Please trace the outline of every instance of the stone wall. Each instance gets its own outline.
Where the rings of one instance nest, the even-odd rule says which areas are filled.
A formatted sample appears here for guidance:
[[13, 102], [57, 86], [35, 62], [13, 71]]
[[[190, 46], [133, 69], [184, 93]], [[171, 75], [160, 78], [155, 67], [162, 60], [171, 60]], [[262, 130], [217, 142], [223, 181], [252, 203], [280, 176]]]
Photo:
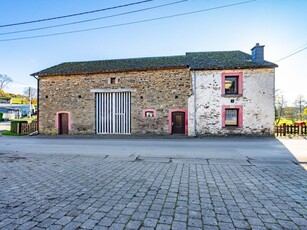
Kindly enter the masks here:
[[[92, 89], [136, 89], [131, 94], [131, 134], [159, 134], [163, 135], [169, 133], [169, 110], [176, 109], [188, 109], [188, 103], [187, 99], [191, 94], [191, 81], [188, 69], [171, 69], [167, 70], [160, 70], [129, 72], [104, 73], [100, 74], [57, 76], [44, 76], [39, 78], [39, 132], [42, 134], [58, 134], [57, 121], [57, 112], [68, 112], [70, 116], [70, 134], [95, 134], [95, 94], [90, 91]], [[143, 118], [143, 109], [152, 109], [156, 110], [156, 118]], [[116, 78], [115, 84], [111, 84], [111, 78]]]
[[[192, 72], [193, 87], [195, 83], [196, 98], [194, 98], [194, 93], [189, 99], [189, 135], [219, 135], [236, 134], [264, 135], [273, 134], [274, 128], [274, 119], [275, 115], [274, 110], [274, 96], [275, 84], [274, 80], [275, 74], [274, 69], [245, 69], [241, 70], [205, 71], [198, 71]], [[240, 96], [222, 96], [222, 72], [243, 72], [243, 94]], [[227, 106], [243, 106], [243, 128], [222, 128], [222, 105]], [[196, 108], [194, 106], [196, 100]], [[195, 116], [197, 120], [193, 120]]]

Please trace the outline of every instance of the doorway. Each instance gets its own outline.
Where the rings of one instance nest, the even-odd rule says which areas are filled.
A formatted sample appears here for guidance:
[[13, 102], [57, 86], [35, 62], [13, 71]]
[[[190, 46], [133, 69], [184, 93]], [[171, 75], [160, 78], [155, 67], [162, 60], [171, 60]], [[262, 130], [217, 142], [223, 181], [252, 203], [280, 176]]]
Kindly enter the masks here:
[[95, 98], [96, 96], [96, 134], [131, 134], [131, 92], [106, 92], [104, 93], [96, 93]]
[[59, 134], [69, 134], [69, 122], [68, 113], [60, 113], [58, 114], [59, 130]]
[[172, 115], [172, 134], [185, 134], [185, 112], [173, 112]]

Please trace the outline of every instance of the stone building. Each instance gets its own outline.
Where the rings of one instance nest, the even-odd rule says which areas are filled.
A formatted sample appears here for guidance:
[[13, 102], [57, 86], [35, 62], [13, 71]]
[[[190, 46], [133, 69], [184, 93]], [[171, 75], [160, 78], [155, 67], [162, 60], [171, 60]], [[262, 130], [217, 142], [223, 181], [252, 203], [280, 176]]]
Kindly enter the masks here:
[[38, 79], [39, 103], [38, 108], [39, 134], [129, 134], [142, 135], [151, 134], [158, 135], [181, 134], [192, 136], [198, 135], [255, 134], [272, 134], [274, 126], [274, 81], [276, 64], [263, 60], [263, 47], [258, 44], [252, 50], [252, 55], [236, 51], [187, 53], [181, 56], [155, 57], [111, 60], [63, 63], [38, 72], [31, 75]]

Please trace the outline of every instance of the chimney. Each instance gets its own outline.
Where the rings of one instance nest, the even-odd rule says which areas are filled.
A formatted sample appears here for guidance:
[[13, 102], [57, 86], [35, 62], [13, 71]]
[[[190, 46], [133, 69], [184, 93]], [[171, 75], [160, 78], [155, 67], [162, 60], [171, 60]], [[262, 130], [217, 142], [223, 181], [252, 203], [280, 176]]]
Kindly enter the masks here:
[[252, 62], [259, 63], [263, 63], [264, 61], [264, 45], [262, 46], [259, 45], [259, 43], [255, 43], [257, 44], [251, 49], [252, 53], [251, 56], [252, 54]]

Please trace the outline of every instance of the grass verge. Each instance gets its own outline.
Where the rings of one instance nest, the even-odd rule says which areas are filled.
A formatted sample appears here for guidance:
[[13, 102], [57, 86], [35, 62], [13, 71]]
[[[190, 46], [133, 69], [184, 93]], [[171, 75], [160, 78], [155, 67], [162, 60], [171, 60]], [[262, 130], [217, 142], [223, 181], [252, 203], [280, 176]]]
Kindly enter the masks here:
[[10, 131], [3, 131], [1, 134], [5, 136], [23, 136], [27, 134], [20, 134], [14, 133]]

